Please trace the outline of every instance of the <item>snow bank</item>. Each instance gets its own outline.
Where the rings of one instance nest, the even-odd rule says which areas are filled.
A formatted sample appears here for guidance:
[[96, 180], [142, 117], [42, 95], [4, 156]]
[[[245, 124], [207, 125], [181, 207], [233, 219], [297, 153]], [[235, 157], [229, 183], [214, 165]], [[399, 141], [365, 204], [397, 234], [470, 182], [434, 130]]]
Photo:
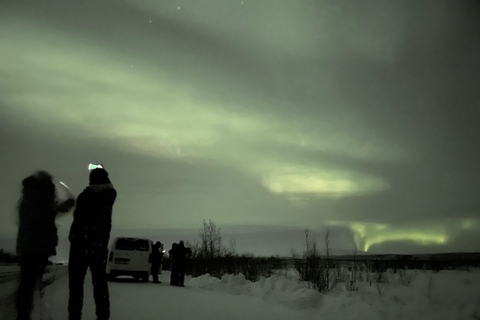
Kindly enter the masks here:
[[328, 294], [322, 294], [310, 288], [305, 284], [295, 280], [280, 276], [275, 276], [268, 278], [262, 278], [257, 282], [247, 281], [243, 274], [233, 275], [225, 275], [220, 279], [213, 277], [208, 274], [188, 280], [187, 286], [210, 290], [226, 292], [235, 295], [257, 296], [266, 301], [277, 303], [299, 310], [312, 309], [318, 311], [319, 318], [324, 319], [432, 319], [480, 319], [480, 269], [469, 271], [441, 271], [437, 273], [426, 271], [411, 271], [408, 275], [388, 274], [386, 283], [366, 282], [360, 282], [357, 291], [348, 291], [341, 285]]
[[220, 279], [211, 276], [208, 274], [189, 280], [188, 285], [189, 286], [210, 290], [221, 291], [237, 295], [257, 296], [267, 301], [274, 301], [300, 309], [316, 307], [320, 306], [323, 295], [314, 290], [310, 289], [304, 284], [276, 276], [267, 278], [261, 277], [258, 282], [253, 282], [246, 280], [244, 274], [232, 275], [225, 275]]

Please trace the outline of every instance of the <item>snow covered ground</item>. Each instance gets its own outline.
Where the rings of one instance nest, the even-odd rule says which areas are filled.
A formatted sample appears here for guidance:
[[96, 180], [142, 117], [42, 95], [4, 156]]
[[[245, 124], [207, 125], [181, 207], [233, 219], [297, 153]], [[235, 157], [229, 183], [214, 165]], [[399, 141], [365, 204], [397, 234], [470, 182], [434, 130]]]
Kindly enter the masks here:
[[[284, 276], [276, 276], [253, 283], [248, 281], [241, 275], [227, 275], [220, 280], [206, 275], [190, 280], [188, 284], [193, 287], [240, 296], [255, 296], [270, 304], [280, 304], [293, 310], [302, 311], [310, 311], [310, 319], [436, 319], [480, 319], [480, 269], [469, 271], [443, 271], [436, 273], [425, 271], [413, 271], [403, 275], [390, 273], [385, 283], [367, 282], [359, 283], [357, 291], [348, 291], [343, 283], [338, 285], [331, 293], [323, 295], [305, 286]], [[300, 313], [296, 319], [301, 318]]]
[[[356, 291], [347, 291], [342, 283], [329, 294], [323, 295], [296, 281], [291, 273], [281, 272], [277, 275], [254, 283], [248, 281], [241, 275], [226, 275], [220, 279], [205, 275], [195, 278], [187, 278], [185, 288], [168, 286], [169, 273], [165, 272], [160, 276], [162, 284], [138, 283], [129, 278], [123, 278], [110, 283], [112, 320], [171, 319], [179, 320], [252, 319], [272, 320], [295, 319], [409, 319], [436, 319], [480, 319], [480, 269], [466, 271], [441, 271], [437, 273], [426, 271], [413, 271], [406, 275], [390, 274], [386, 283], [362, 282]], [[65, 276], [58, 279], [48, 287], [43, 301], [45, 319], [67, 319], [68, 280]], [[95, 319], [91, 282], [87, 275], [85, 293], [84, 319]], [[37, 320], [41, 308], [36, 308], [35, 312]]]

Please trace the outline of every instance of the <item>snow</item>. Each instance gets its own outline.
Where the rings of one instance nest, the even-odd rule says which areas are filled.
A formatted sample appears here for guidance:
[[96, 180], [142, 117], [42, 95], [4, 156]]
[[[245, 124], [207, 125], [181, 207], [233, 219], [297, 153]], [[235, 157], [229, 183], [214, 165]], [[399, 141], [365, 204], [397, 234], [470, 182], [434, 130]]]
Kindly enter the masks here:
[[[269, 278], [262, 278], [256, 282], [247, 281], [243, 275], [224, 275], [220, 280], [207, 274], [196, 278], [186, 277], [186, 288], [168, 286], [169, 272], [165, 272], [160, 276], [161, 284], [135, 282], [132, 278], [123, 277], [114, 282], [109, 282], [112, 318], [116, 320], [169, 319], [221, 320], [250, 319], [274, 320], [293, 319], [367, 319], [371, 320], [382, 319], [434, 320], [443, 319], [480, 319], [480, 268], [462, 271], [412, 271], [396, 274], [392, 272], [387, 274], [388, 282], [377, 285], [374, 281], [366, 281], [359, 283], [357, 291], [347, 291], [344, 283], [339, 283], [329, 294], [321, 294], [309, 288], [307, 284], [297, 281], [293, 272], [282, 271]], [[58, 270], [59, 275], [54, 282], [47, 287], [43, 302], [43, 313], [49, 315], [46, 319], [67, 319], [68, 279]], [[84, 319], [95, 319], [93, 295], [90, 276], [86, 275], [85, 292]], [[35, 311], [37, 320], [40, 312], [38, 307]], [[368, 279], [368, 275], [364, 275], [364, 279]]]
[[206, 275], [190, 280], [189, 285], [199, 288], [224, 292], [234, 295], [243, 295], [260, 297], [262, 301], [274, 302], [295, 310], [315, 310], [315, 318], [322, 319], [475, 319], [474, 315], [480, 319], [480, 269], [469, 271], [442, 271], [435, 273], [428, 271], [412, 271], [407, 276], [411, 278], [411, 282], [406, 281], [404, 276], [396, 275], [392, 273], [388, 274], [388, 283], [382, 284], [364, 282], [360, 284], [357, 291], [347, 291], [344, 284], [338, 286], [328, 294], [321, 294], [296, 281], [280, 276], [262, 279], [254, 283], [247, 281], [243, 275], [227, 275], [219, 279]]

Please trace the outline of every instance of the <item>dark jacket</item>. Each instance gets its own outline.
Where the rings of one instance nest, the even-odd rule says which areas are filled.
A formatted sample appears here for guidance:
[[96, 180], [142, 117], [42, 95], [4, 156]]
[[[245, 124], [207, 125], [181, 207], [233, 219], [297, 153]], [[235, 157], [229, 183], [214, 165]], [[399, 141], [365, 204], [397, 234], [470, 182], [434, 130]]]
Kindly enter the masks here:
[[77, 205], [74, 212], [74, 219], [70, 230], [69, 239], [72, 244], [91, 246], [103, 246], [107, 247], [110, 235], [111, 227], [112, 208], [117, 195], [116, 191], [111, 183], [97, 184], [88, 186], [77, 198]]
[[183, 243], [184, 242], [180, 242], [180, 243], [176, 248], [175, 257], [176, 255], [176, 262], [178, 267], [184, 268], [186, 263], [187, 257], [190, 257], [192, 254], [192, 252], [190, 248], [186, 248]]
[[59, 213], [64, 213], [70, 210], [74, 206], [75, 202], [74, 198], [69, 198], [64, 201], [55, 199], [55, 187], [50, 176], [39, 178], [35, 176], [31, 176], [23, 180], [23, 195], [19, 202], [18, 209], [19, 227], [17, 237], [17, 245], [16, 250], [18, 256], [23, 257], [39, 256], [44, 257], [52, 256], [56, 254], [56, 247], [58, 243], [57, 229], [55, 220]]
[[170, 264], [171, 268], [176, 268], [178, 264], [178, 244], [173, 242], [171, 250], [169, 250], [169, 252]]
[[162, 248], [155, 246], [153, 246], [152, 253], [152, 264], [158, 265], [161, 264], [163, 259], [164, 253], [159, 250]]

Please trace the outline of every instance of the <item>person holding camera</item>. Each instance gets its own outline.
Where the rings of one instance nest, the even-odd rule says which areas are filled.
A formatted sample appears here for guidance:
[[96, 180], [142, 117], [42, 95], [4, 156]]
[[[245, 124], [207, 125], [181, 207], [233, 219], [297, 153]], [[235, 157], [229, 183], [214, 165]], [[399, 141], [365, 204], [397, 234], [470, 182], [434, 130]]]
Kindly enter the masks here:
[[83, 304], [83, 286], [87, 268], [91, 269], [97, 320], [107, 320], [110, 316], [110, 305], [106, 271], [106, 266], [108, 251], [108, 242], [110, 238], [112, 210], [117, 194], [110, 180], [107, 172], [102, 165], [90, 165], [89, 185], [78, 197], [69, 236], [70, 243], [69, 264], [69, 294], [68, 311], [70, 320], [77, 320], [81, 319]]

